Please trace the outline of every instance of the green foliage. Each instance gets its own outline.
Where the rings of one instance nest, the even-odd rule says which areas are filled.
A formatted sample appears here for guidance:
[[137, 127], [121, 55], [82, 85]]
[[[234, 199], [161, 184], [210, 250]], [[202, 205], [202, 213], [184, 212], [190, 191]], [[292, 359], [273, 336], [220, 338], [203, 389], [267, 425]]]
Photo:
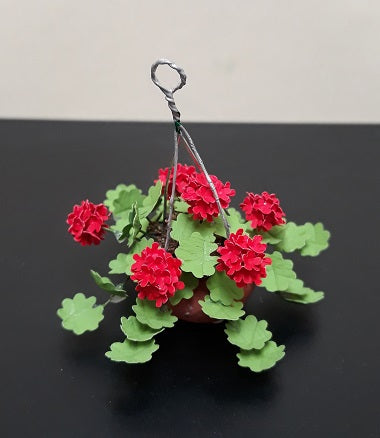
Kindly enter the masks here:
[[216, 250], [218, 246], [215, 242], [214, 244], [215, 238], [213, 235], [204, 237], [198, 232], [193, 232], [190, 237], [185, 240], [182, 240], [175, 251], [177, 257], [182, 260], [182, 264], [181, 269], [186, 272], [192, 272], [195, 277], [200, 278], [204, 276], [211, 276], [215, 271], [215, 266], [217, 262], [217, 256], [210, 255]]
[[306, 256], [315, 256], [319, 255], [319, 253], [327, 248], [329, 244], [330, 232], [325, 230], [322, 223], [318, 223], [314, 225], [310, 223], [306, 223], [304, 226], [306, 235], [306, 239], [305, 246], [301, 250], [301, 255]]
[[239, 319], [235, 321], [227, 322], [225, 332], [228, 336], [228, 341], [233, 344], [245, 350], [258, 349], [262, 349], [267, 341], [272, 338], [272, 333], [267, 330], [268, 323], [264, 320], [258, 321], [254, 315], [250, 315], [243, 319]]
[[142, 250], [149, 246], [154, 242], [153, 239], [146, 239], [144, 236], [140, 241], [136, 242], [132, 248], [130, 253], [128, 254], [119, 253], [115, 260], [110, 261], [109, 266], [111, 270], [109, 273], [112, 274], [122, 274], [124, 273], [128, 275], [132, 275], [130, 268], [134, 262], [133, 255], [136, 254], [141, 254]]
[[305, 227], [296, 225], [294, 222], [288, 222], [288, 223], [279, 227], [281, 231], [278, 235], [281, 240], [275, 245], [277, 250], [289, 253], [293, 252], [297, 249], [303, 248], [305, 245], [307, 234]]
[[127, 216], [132, 208], [133, 204], [137, 203], [138, 206], [142, 205], [144, 198], [140, 190], [136, 188], [132, 185], [133, 186], [128, 186], [129, 188], [128, 190], [124, 189], [119, 192], [117, 197], [113, 202], [113, 212], [116, 217]]
[[[235, 233], [241, 227], [245, 232], [250, 229], [249, 222], [245, 221], [242, 217], [239, 211], [231, 207], [226, 210], [227, 215], [227, 220], [230, 226], [231, 233]], [[219, 236], [226, 237], [226, 234], [222, 219], [219, 215], [218, 217], [214, 219], [214, 233]]]
[[291, 281], [295, 279], [296, 275], [293, 269], [293, 262], [289, 260], [284, 259], [280, 252], [275, 251], [268, 256], [272, 259], [272, 264], [267, 266], [266, 265], [266, 270], [267, 276], [262, 279], [262, 286], [266, 288], [269, 292], [281, 291], [285, 291], [289, 288]]
[[137, 203], [134, 203], [132, 209], [130, 220], [131, 220], [131, 229], [129, 235], [128, 242], [128, 246], [132, 246], [133, 242], [135, 241], [138, 234], [142, 228], [142, 225], [140, 220], [139, 211], [137, 205]]
[[111, 345], [110, 350], [105, 353], [106, 357], [107, 357], [113, 361], [119, 362], [134, 363], [143, 363], [148, 361], [152, 358], [152, 354], [160, 347], [158, 346], [153, 339], [148, 341], [142, 342], [137, 342], [127, 339], [123, 342], [116, 342]]
[[286, 224], [272, 227], [268, 232], [260, 232], [264, 242], [274, 245], [277, 250], [289, 253], [298, 249], [301, 251], [301, 255], [317, 256], [321, 251], [327, 248], [330, 234], [327, 230], [324, 230], [322, 223], [313, 224], [309, 223], [305, 223], [304, 225], [297, 225], [293, 222], [289, 222]]
[[91, 269], [91, 275], [97, 285], [102, 289], [108, 292], [112, 295], [125, 296], [127, 292], [123, 289], [123, 285], [116, 285], [107, 277], [103, 277], [95, 271]]
[[130, 266], [130, 261], [129, 254], [119, 253], [116, 259], [110, 261], [109, 264], [109, 268], [111, 269], [108, 274], [125, 274], [129, 272]]
[[104, 318], [103, 313], [104, 307], [103, 305], [95, 306], [96, 298], [92, 296], [87, 299], [83, 293], [78, 293], [71, 299], [66, 297], [62, 302], [62, 307], [57, 310], [57, 314], [62, 320], [62, 326], [67, 330], [73, 331], [77, 336], [87, 331], [92, 331], [98, 328], [99, 324]]
[[212, 239], [213, 234], [215, 225], [212, 221], [211, 223], [206, 221], [202, 222], [195, 220], [189, 215], [184, 213], [180, 213], [175, 221], [172, 222], [171, 237], [175, 240], [181, 243], [189, 239], [193, 232], [198, 232], [204, 239], [208, 238]]
[[242, 288], [237, 287], [236, 283], [228, 277], [224, 271], [220, 272], [215, 270], [215, 273], [208, 279], [206, 283], [208, 288], [210, 292], [210, 298], [215, 302], [219, 301], [223, 304], [228, 306], [232, 304], [234, 300], [238, 300], [243, 298], [244, 292]]
[[[234, 208], [230, 206], [227, 210], [228, 215], [227, 219], [230, 225], [230, 230], [231, 232], [235, 232], [240, 228], [242, 228], [245, 233], [250, 227], [249, 222], [244, 220], [240, 212]], [[222, 236], [225, 237], [225, 234]]]
[[262, 349], [258, 350], [253, 349], [249, 350], [241, 350], [237, 355], [239, 360], [238, 364], [243, 367], [248, 367], [251, 371], [256, 372], [260, 372], [272, 368], [277, 362], [283, 358], [285, 354], [284, 351], [285, 348], [284, 345], [277, 346], [276, 342], [268, 341]]
[[302, 280], [296, 280], [302, 282], [302, 287], [298, 289], [292, 289], [291, 287], [286, 291], [280, 293], [281, 297], [288, 301], [289, 301], [301, 304], [312, 304], [318, 302], [324, 298], [324, 292], [320, 291], [316, 292], [310, 288], [304, 287]]
[[151, 339], [157, 334], [163, 331], [165, 328], [157, 329], [153, 329], [146, 325], [139, 322], [135, 316], [129, 316], [128, 319], [124, 317], [121, 318], [121, 329], [126, 336], [129, 340], [134, 341], [143, 342]]
[[194, 290], [198, 285], [199, 280], [196, 278], [190, 273], [183, 272], [181, 276], [180, 280], [184, 282], [185, 284], [185, 288], [181, 290], [176, 291], [174, 296], [170, 298], [170, 302], [172, 305], [176, 305], [183, 299], [191, 299], [194, 293]]
[[179, 213], [187, 213], [189, 208], [190, 207], [188, 203], [182, 200], [175, 200], [174, 205], [174, 210]]
[[143, 201], [141, 208], [139, 208], [139, 212], [140, 218], [144, 218], [148, 216], [154, 210], [160, 199], [162, 191], [162, 185], [161, 181], [157, 181], [155, 185], [150, 187], [148, 191], [148, 194]]
[[164, 308], [158, 308], [155, 306], [155, 302], [148, 300], [144, 300], [136, 299], [136, 305], [132, 306], [132, 308], [136, 315], [137, 320], [141, 323], [147, 325], [153, 329], [158, 330], [164, 327], [173, 327], [175, 322], [177, 321], [177, 317], [173, 316], [170, 309]]
[[281, 225], [273, 226], [269, 231], [265, 232], [261, 231], [257, 233], [262, 236], [262, 241], [265, 243], [274, 245], [279, 243], [280, 241], [281, 243], [281, 236], [283, 232], [283, 228], [287, 225], [285, 224], [286, 225]]
[[106, 193], [106, 200], [104, 200], [104, 205], [106, 205], [111, 212], [114, 213], [115, 208], [114, 203], [115, 200], [119, 198], [120, 193], [123, 191], [128, 193], [128, 192], [132, 191], [137, 188], [134, 184], [128, 185], [128, 186], [124, 184], [119, 184], [115, 189], [109, 190]]
[[211, 299], [209, 295], [205, 295], [204, 301], [200, 300], [199, 303], [202, 307], [202, 311], [207, 315], [212, 318], [224, 320], [237, 320], [246, 313], [242, 309], [244, 303], [238, 302], [234, 302], [230, 305], [227, 306], [219, 301], [215, 302]]

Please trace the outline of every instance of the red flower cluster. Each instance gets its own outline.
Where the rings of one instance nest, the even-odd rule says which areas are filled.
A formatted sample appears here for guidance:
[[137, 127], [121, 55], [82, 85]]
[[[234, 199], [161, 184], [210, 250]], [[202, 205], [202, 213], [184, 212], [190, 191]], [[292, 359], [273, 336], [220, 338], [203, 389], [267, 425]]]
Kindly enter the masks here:
[[98, 245], [103, 238], [105, 230], [109, 226], [105, 224], [111, 214], [103, 203], [95, 205], [87, 200], [78, 205], [74, 205], [73, 210], [68, 216], [66, 221], [70, 226], [68, 230], [74, 237], [74, 240], [84, 246], [93, 244]]
[[156, 307], [161, 307], [176, 291], [184, 288], [184, 283], [179, 280], [181, 273], [180, 267], [182, 263], [179, 259], [175, 258], [169, 253], [162, 248], [161, 249], [156, 241], [152, 246], [144, 249], [139, 256], [137, 253], [133, 257], [135, 262], [131, 267], [132, 274], [131, 279], [137, 282], [136, 290], [140, 299], [146, 299], [156, 301]]
[[[177, 167], [176, 184], [176, 195], [180, 195], [188, 184], [190, 177], [196, 173], [195, 167], [193, 166], [183, 165], [178, 163]], [[164, 188], [166, 183], [166, 182], [169, 171], [169, 167], [164, 169], [159, 169], [159, 179], [162, 183]], [[174, 168], [172, 168], [170, 173], [170, 177], [168, 187], [168, 193], [170, 197], [172, 189], [172, 182], [173, 178]]]
[[266, 244], [262, 242], [262, 236], [255, 235], [252, 239], [247, 234], [243, 234], [243, 229], [238, 229], [236, 233], [231, 233], [230, 237], [226, 239], [223, 246], [217, 249], [221, 257], [218, 260], [219, 264], [215, 267], [219, 271], [225, 271], [230, 278], [235, 281], [238, 287], [243, 287], [246, 285], [254, 283], [259, 286], [262, 282], [262, 278], [266, 277], [266, 265], [271, 264], [271, 259], [265, 256], [264, 252], [266, 248]]
[[[188, 213], [193, 215], [193, 219], [206, 220], [211, 223], [214, 217], [218, 217], [219, 211], [215, 199], [204, 174], [199, 173], [195, 173], [189, 177], [188, 183], [181, 193], [181, 197], [190, 205]], [[228, 207], [230, 202], [230, 197], [235, 196], [235, 190], [230, 188], [230, 182], [222, 183], [215, 175], [210, 175], [210, 177], [215, 186], [222, 208], [224, 209]]]
[[279, 205], [279, 201], [275, 194], [269, 194], [268, 192], [264, 191], [261, 195], [248, 192], [246, 197], [240, 205], [240, 206], [246, 215], [246, 219], [251, 221], [252, 228], [264, 231], [268, 231], [275, 225], [280, 225], [285, 223], [283, 218], [285, 214]]

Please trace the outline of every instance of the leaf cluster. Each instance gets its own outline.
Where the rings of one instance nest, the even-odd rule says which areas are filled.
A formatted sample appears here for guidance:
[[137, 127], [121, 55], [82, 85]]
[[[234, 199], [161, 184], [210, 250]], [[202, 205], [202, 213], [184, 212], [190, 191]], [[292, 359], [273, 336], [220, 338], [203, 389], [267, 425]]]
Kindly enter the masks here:
[[126, 337], [123, 342], [116, 342], [110, 345], [110, 349], [105, 355], [111, 360], [119, 362], [132, 363], [143, 363], [148, 361], [152, 358], [152, 354], [160, 348], [153, 337], [162, 332], [166, 328], [173, 327], [177, 319], [168, 308], [157, 308], [154, 302], [147, 300], [143, 300], [137, 299], [136, 304], [131, 308], [135, 311], [135, 316], [121, 317], [121, 329]]
[[243, 367], [247, 367], [254, 372], [260, 372], [272, 368], [278, 361], [284, 357], [284, 345], [278, 346], [275, 342], [271, 340], [273, 334], [267, 329], [268, 323], [264, 320], [258, 321], [255, 316], [250, 315], [245, 318], [227, 322], [225, 332], [230, 343], [240, 348], [240, 352], [236, 355], [239, 359], [238, 364]]

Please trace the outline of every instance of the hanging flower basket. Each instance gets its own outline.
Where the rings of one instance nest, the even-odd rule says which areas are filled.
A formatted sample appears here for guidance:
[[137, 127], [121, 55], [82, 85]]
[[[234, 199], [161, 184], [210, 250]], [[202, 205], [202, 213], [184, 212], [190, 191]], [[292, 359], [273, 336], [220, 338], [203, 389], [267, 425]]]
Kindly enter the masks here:
[[[305, 286], [293, 270], [293, 262], [282, 255], [296, 251], [305, 256], [315, 256], [328, 247], [329, 234], [320, 223], [298, 225], [286, 219], [276, 194], [248, 192], [240, 204], [240, 209], [233, 208], [230, 204], [236, 193], [229, 182], [223, 182], [216, 176], [208, 173], [188, 133], [179, 120], [179, 113], [174, 104], [173, 94], [180, 86], [172, 90], [166, 90], [156, 81], [155, 72], [158, 65], [166, 64], [180, 72], [182, 86], [185, 80], [184, 71], [168, 61], [162, 60], [152, 66], [152, 80], [164, 91], [175, 121], [173, 166], [158, 171], [157, 178], [145, 196], [134, 184], [121, 184], [107, 192], [104, 202], [96, 205], [86, 200], [75, 206], [67, 218], [69, 230], [75, 241], [83, 245], [97, 245], [108, 235], [113, 234], [121, 247], [121, 252], [109, 264], [109, 275], [124, 275], [123, 283], [116, 283], [106, 276], [91, 270], [94, 281], [108, 296], [104, 303], [96, 303], [96, 298], [79, 293], [72, 298], [64, 299], [58, 313], [64, 328], [78, 334], [97, 329], [104, 316], [106, 306], [112, 303], [122, 303], [128, 295], [136, 293], [136, 302], [121, 320], [121, 339], [111, 345], [105, 356], [114, 361], [130, 363], [148, 362], [159, 347], [156, 341], [158, 334], [173, 326], [178, 319], [197, 323], [224, 322], [227, 340], [238, 348], [238, 364], [255, 372], [259, 372], [270, 368], [283, 357], [285, 347], [274, 342], [266, 321], [245, 314], [244, 303], [257, 285], [285, 300], [295, 303], [308, 304], [321, 300], [324, 294]], [[178, 146], [183, 141], [195, 165], [178, 164]], [[127, 289], [124, 282], [130, 278], [135, 284], [136, 292]]]

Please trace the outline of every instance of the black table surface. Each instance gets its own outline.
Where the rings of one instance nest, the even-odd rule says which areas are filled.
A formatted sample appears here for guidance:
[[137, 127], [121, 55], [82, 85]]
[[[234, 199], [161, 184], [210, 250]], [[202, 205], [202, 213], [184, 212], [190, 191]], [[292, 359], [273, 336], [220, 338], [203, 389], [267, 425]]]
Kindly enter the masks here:
[[[326, 299], [314, 305], [304, 306], [285, 302], [261, 289], [256, 290], [247, 305], [248, 312], [267, 319], [275, 341], [286, 344], [286, 356], [274, 369], [257, 375], [237, 366], [236, 349], [227, 343], [222, 325], [197, 325], [181, 322], [158, 337], [160, 347], [149, 364], [127, 365], [110, 362], [104, 355], [111, 343], [123, 339], [118, 319], [131, 311], [125, 303], [107, 307], [105, 319], [97, 331], [78, 336], [62, 330], [56, 311], [62, 299], [80, 292], [105, 298], [88, 276], [91, 268], [106, 275], [108, 263], [121, 249], [111, 235], [98, 247], [79, 247], [68, 234], [65, 219], [73, 204], [87, 198], [95, 202], [102, 202], [106, 190], [121, 182], [136, 184], [145, 190], [156, 176], [158, 167], [166, 167], [172, 153], [172, 128], [170, 124], [136, 123], [4, 121], [0, 123], [1, 243], [1, 386], [0, 433], [2, 437], [292, 437], [380, 437], [379, 264], [379, 162], [380, 126], [189, 124], [189, 129], [210, 171], [223, 180], [230, 180], [237, 193], [235, 207], [248, 191], [272, 191], [278, 194], [288, 219], [298, 223], [322, 221], [332, 233], [331, 247], [316, 258], [292, 256], [298, 276], [316, 290], [325, 290]], [[181, 151], [182, 161], [188, 157]]]

